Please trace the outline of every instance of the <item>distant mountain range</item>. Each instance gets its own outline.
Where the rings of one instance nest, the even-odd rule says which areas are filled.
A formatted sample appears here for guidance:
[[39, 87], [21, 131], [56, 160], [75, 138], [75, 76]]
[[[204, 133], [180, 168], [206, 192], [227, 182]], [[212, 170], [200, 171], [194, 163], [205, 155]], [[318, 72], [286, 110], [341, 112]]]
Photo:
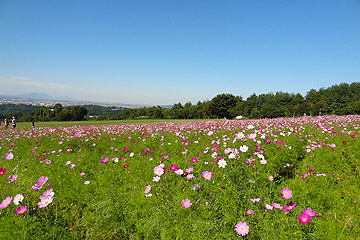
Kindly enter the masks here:
[[[67, 96], [62, 96], [54, 97], [44, 93], [31, 92], [33, 93], [29, 93], [20, 95], [0, 95], [0, 105], [2, 99], [6, 99], [7, 103], [13, 102], [12, 99], [14, 99], [14, 103], [18, 103], [29, 104], [30, 101], [34, 105], [39, 105], [43, 104], [43, 101], [48, 101], [48, 104], [55, 104], [58, 100], [63, 106], [80, 105], [89, 105], [112, 106], [117, 106], [131, 108], [146, 107], [150, 107], [150, 105], [144, 104], [135, 104], [113, 103], [109, 103], [77, 100]], [[166, 108], [171, 108], [173, 105], [161, 105], [161, 107]]]
[[4, 98], [9, 99], [9, 98], [26, 99], [30, 99], [47, 100], [51, 100], [70, 101], [76, 101], [76, 100], [70, 97], [64, 96], [54, 97], [49, 95], [45, 93], [41, 93], [31, 92], [33, 93], [29, 93], [20, 95], [0, 95], [0, 98]]

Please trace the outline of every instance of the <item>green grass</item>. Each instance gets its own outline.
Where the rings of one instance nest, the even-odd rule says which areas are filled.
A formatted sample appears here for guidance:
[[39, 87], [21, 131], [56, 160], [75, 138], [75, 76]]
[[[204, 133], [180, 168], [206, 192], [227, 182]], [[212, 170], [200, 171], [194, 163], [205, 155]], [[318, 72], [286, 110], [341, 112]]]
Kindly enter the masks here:
[[[205, 121], [202, 119], [176, 119], [172, 120], [166, 119], [138, 119], [136, 120], [115, 120], [93, 121], [63, 121], [41, 122], [35, 122], [35, 127], [60, 127], [83, 126], [105, 126], [118, 125], [141, 124], [149, 124], [158, 123], [171, 122], [178, 123], [182, 122], [201, 121]], [[26, 128], [31, 128], [31, 122], [20, 122], [17, 124], [17, 128], [21, 129]], [[209, 118], [209, 121], [217, 121], [215, 120], [210, 120]]]

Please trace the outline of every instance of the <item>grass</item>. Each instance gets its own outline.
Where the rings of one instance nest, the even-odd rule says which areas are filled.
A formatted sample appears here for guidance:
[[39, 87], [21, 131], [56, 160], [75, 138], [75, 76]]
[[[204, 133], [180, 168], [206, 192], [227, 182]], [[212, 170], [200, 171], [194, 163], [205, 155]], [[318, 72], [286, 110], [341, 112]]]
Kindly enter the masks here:
[[[63, 122], [63, 121], [41, 122], [35, 122], [35, 127], [60, 127], [83, 126], [107, 126], [116, 125], [120, 126], [121, 125], [144, 124], [162, 123], [167, 122], [179, 123], [182, 122], [205, 121], [202, 119], [176, 119], [172, 120], [166, 119], [137, 119], [135, 120], [115, 120], [93, 121], [69, 121]], [[31, 122], [20, 122], [16, 124], [18, 129], [31, 128]], [[217, 121], [215, 120], [210, 120], [213, 121]]]
[[[12, 202], [5, 208], [0, 209], [0, 238], [11, 239], [239, 239], [359, 239], [360, 227], [360, 179], [360, 147], [359, 132], [360, 116], [328, 116], [314, 118], [298, 118], [231, 121], [157, 121], [153, 123], [142, 120], [135, 121], [91, 122], [42, 123], [37, 123], [35, 129], [19, 124], [18, 131], [0, 129], [0, 157], [0, 167], [7, 172], [0, 176], [0, 204], [6, 197], [24, 194], [24, 201], [18, 206]], [[40, 197], [50, 188], [55, 192], [52, 203], [43, 208], [39, 208]], [[301, 224], [298, 219], [304, 208], [310, 208], [318, 213], [306, 224]], [[249, 227], [248, 235], [242, 237], [234, 230], [237, 222], [246, 222]], [[193, 168], [194, 179], [189, 180], [186, 174], [179, 175], [168, 168], [175, 165], [184, 171]], [[264, 208], [278, 202], [283, 207], [296, 202], [297, 206], [286, 214], [284, 210]], [[167, 171], [161, 176], [159, 182], [154, 181], [154, 168], [163, 163]], [[49, 178], [39, 191], [30, 189], [42, 175]], [[292, 190], [292, 197], [286, 200], [280, 192], [285, 188]], [[20, 215], [13, 214], [19, 206], [27, 206], [27, 211]], [[206, 180], [201, 176], [204, 171], [212, 172], [211, 180]], [[192, 204], [189, 208], [183, 208], [181, 202], [188, 198]], [[9, 175], [18, 175], [17, 181], [7, 184]], [[226, 168], [220, 168], [217, 163], [222, 159], [226, 161]], [[248, 151], [241, 152], [240, 146], [248, 146]], [[254, 204], [250, 199], [262, 199]], [[266, 164], [259, 163], [262, 158], [266, 159]], [[144, 193], [149, 184], [152, 190]], [[253, 214], [247, 215], [247, 210], [253, 210]], [[9, 153], [14, 154], [10, 160]], [[194, 189], [196, 183], [200, 188]]]

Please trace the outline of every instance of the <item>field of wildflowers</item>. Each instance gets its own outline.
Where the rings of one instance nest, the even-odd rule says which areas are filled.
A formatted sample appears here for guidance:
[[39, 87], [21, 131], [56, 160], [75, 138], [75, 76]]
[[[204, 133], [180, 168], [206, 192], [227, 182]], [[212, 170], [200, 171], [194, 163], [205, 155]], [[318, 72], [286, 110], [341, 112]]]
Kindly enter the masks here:
[[360, 239], [360, 178], [360, 142], [359, 138], [360, 116], [323, 116], [311, 117], [252, 120], [237, 120], [172, 123], [160, 123], [114, 126], [41, 127], [32, 129], [0, 129], [0, 239], [242, 239]]

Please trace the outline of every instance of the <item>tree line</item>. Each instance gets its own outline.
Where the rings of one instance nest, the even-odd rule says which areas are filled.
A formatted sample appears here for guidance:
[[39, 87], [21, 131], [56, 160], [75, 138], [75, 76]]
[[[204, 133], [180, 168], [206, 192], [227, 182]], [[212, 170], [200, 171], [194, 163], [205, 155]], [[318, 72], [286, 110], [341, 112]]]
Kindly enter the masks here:
[[318, 90], [312, 89], [304, 96], [299, 93], [289, 93], [280, 91], [275, 93], [269, 93], [256, 95], [255, 93], [250, 96], [244, 101], [241, 96], [225, 93], [219, 94], [210, 100], [199, 101], [195, 104], [188, 102], [184, 104], [176, 103], [170, 108], [158, 106], [135, 108], [136, 109], [113, 107], [106, 107], [95, 105], [91, 105], [64, 107], [59, 103], [52, 107], [8, 104], [0, 105], [0, 118], [9, 117], [16, 115], [20, 121], [30, 121], [33, 119], [36, 121], [73, 121], [90, 119], [99, 120], [113, 120], [136, 119], [148, 118], [149, 119], [206, 119], [223, 118], [232, 119], [237, 116], [241, 116], [249, 118], [266, 118], [289, 117], [296, 117], [305, 115], [333, 115], [360, 114], [360, 82], [355, 82], [350, 84], [344, 83], [326, 88], [322, 88]]
[[299, 117], [297, 116], [309, 115], [315, 116], [320, 115], [333, 115], [360, 114], [360, 82], [355, 82], [350, 84], [344, 83], [326, 88], [322, 88], [318, 90], [312, 89], [304, 96], [299, 93], [289, 93], [280, 91], [275, 93], [257, 94], [254, 93], [245, 100], [240, 96], [224, 93], [216, 96], [210, 100], [200, 101], [195, 104], [188, 102], [183, 105], [180, 103], [175, 104], [170, 108], [163, 108], [159, 106], [147, 107], [132, 109], [126, 109], [115, 115], [106, 117], [106, 119], [134, 119], [138, 118], [173, 119], [204, 119], [223, 118], [232, 119], [237, 116], [241, 116], [254, 119], [259, 118]]

